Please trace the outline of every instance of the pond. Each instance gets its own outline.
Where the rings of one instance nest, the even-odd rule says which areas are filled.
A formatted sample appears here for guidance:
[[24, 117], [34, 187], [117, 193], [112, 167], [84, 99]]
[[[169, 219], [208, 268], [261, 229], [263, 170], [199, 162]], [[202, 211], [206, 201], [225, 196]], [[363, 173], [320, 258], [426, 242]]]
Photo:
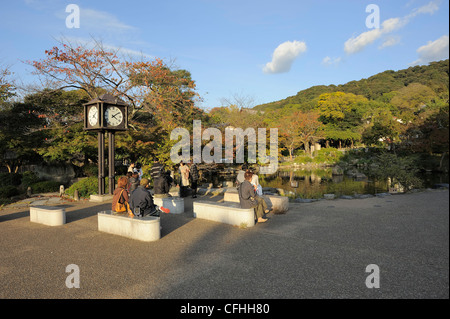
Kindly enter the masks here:
[[[323, 198], [323, 194], [333, 194], [337, 197], [345, 195], [350, 196], [357, 194], [369, 194], [373, 195], [388, 192], [390, 185], [387, 180], [377, 180], [368, 176], [370, 175], [362, 170], [355, 176], [345, 175], [332, 175], [332, 167], [312, 170], [298, 168], [282, 169], [278, 170], [275, 174], [267, 175], [259, 175], [259, 180], [262, 187], [267, 191], [283, 190], [285, 196], [292, 198]], [[223, 182], [233, 182], [236, 177], [236, 170], [229, 170], [227, 171], [218, 171], [206, 176], [204, 182], [213, 183], [215, 186], [223, 184]], [[441, 174], [433, 172], [429, 172], [420, 175], [424, 188], [430, 188], [439, 183], [448, 183], [449, 179], [447, 174]]]

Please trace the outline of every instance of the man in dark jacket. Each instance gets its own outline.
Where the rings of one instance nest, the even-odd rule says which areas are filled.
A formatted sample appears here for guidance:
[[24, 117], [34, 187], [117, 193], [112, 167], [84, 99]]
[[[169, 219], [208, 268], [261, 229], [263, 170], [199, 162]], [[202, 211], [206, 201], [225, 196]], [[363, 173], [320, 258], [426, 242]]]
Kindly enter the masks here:
[[154, 184], [154, 188], [155, 187], [156, 181], [158, 178], [164, 175], [164, 165], [156, 160], [155, 160], [150, 170], [150, 175], [153, 180]]
[[168, 193], [170, 192], [171, 183], [169, 179], [170, 177], [170, 172], [166, 172], [159, 177], [154, 181], [154, 189], [153, 187], [154, 196], [159, 198], [170, 197], [172, 196]]
[[252, 172], [248, 171], [244, 175], [244, 181], [240, 185], [238, 191], [239, 195], [239, 199], [241, 208], [254, 208], [256, 217], [258, 222], [262, 223], [268, 221], [264, 217], [265, 213], [269, 212], [267, 205], [262, 197], [259, 197], [256, 193], [254, 187], [250, 182], [252, 178]]
[[[153, 203], [153, 198], [148, 189], [149, 180], [146, 178], [142, 178], [139, 186], [131, 193], [130, 200], [129, 204], [131, 209], [135, 216], [143, 217], [148, 215], [155, 216], [159, 217], [159, 210], [157, 206]], [[164, 212], [168, 212], [166, 208], [162, 207], [160, 209]]]
[[191, 182], [192, 196], [192, 198], [196, 198], [197, 196], [197, 185], [199, 178], [199, 174], [198, 169], [195, 163], [191, 163], [190, 166], [190, 173], [189, 177]]

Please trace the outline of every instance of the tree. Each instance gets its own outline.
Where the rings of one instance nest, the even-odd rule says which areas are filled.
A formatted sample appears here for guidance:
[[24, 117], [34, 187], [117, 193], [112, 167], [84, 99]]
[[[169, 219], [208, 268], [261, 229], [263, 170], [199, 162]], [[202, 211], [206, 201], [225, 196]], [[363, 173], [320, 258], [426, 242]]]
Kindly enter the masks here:
[[362, 135], [362, 140], [364, 144], [371, 145], [380, 145], [383, 143], [390, 144], [394, 142], [398, 137], [401, 130], [401, 125], [389, 110], [379, 108], [371, 115], [370, 123], [365, 129]]
[[29, 104], [17, 102], [11, 103], [3, 103], [0, 108], [0, 164], [7, 167], [9, 173], [16, 173], [21, 165], [38, 157], [37, 150], [43, 139], [43, 133], [41, 129], [44, 124], [44, 120], [34, 106]]
[[361, 136], [359, 132], [362, 124], [362, 118], [369, 107], [369, 101], [365, 97], [351, 93], [337, 92], [332, 93], [325, 93], [319, 96], [318, 106], [320, 114], [320, 121], [326, 125], [325, 134], [325, 138], [328, 140], [338, 141], [340, 146], [342, 141], [349, 140], [353, 146], [354, 141], [359, 140]]
[[391, 185], [399, 184], [404, 187], [406, 191], [408, 191], [414, 188], [418, 188], [422, 186], [422, 182], [417, 176], [419, 170], [413, 158], [406, 156], [407, 157], [402, 157], [394, 153], [383, 152], [376, 158], [375, 162], [377, 165], [371, 168], [371, 172], [376, 178], [383, 179], [390, 181]]
[[[93, 137], [81, 130], [82, 114], [82, 103], [108, 92], [129, 102], [129, 131], [116, 135], [117, 155], [139, 161], [144, 163], [172, 145], [170, 139], [170, 132], [177, 127], [191, 128], [193, 119], [201, 119], [205, 117], [205, 113], [194, 104], [199, 97], [195, 90], [195, 84], [188, 71], [174, 68], [158, 58], [150, 60], [142, 58], [138, 61], [120, 55], [120, 50], [108, 50], [99, 42], [94, 40], [94, 45], [75, 45], [67, 41], [44, 52], [46, 56], [43, 60], [27, 62], [35, 68], [35, 73], [45, 80], [48, 88], [29, 97], [29, 99], [48, 106], [45, 115], [49, 124], [49, 134], [53, 133], [41, 150], [41, 154], [48, 159], [67, 160], [80, 159], [78, 152], [85, 152], [84, 157], [85, 162], [91, 157]], [[65, 118], [74, 119], [70, 123], [61, 121]], [[86, 93], [81, 95], [80, 90]]]
[[11, 74], [8, 68], [0, 68], [0, 103], [7, 101], [9, 98], [15, 95], [14, 90], [15, 92], [15, 87], [10, 79], [8, 79], [9, 75]]
[[449, 106], [447, 101], [445, 104], [441, 105], [436, 109], [431, 109], [421, 113], [413, 123], [413, 124], [409, 126], [405, 133], [405, 139], [404, 144], [407, 144], [412, 151], [433, 154], [431, 153], [442, 154], [442, 159], [449, 151]]
[[61, 42], [59, 46], [45, 51], [47, 58], [37, 61], [31, 61], [27, 63], [33, 66], [37, 75], [44, 77], [48, 87], [61, 89], [72, 88], [84, 90], [88, 95], [90, 99], [98, 97], [102, 93], [107, 92], [124, 99], [131, 105], [130, 119], [138, 111], [147, 111], [155, 115], [166, 130], [170, 130], [198, 111], [194, 104], [194, 98], [198, 96], [195, 90], [195, 85], [189, 72], [185, 70], [173, 70], [160, 59], [156, 58], [151, 61], [135, 61], [119, 56], [120, 50], [108, 50], [99, 42], [94, 40], [94, 46], [90, 49], [88, 45], [76, 46], [67, 41]]
[[320, 118], [323, 123], [326, 124], [330, 123], [344, 127], [355, 126], [359, 125], [361, 120], [362, 115], [367, 111], [367, 98], [350, 93], [338, 92], [334, 93], [327, 93], [320, 95], [318, 105], [320, 113]]
[[357, 81], [351, 81], [345, 84], [337, 85], [322, 85], [314, 86], [298, 92], [296, 95], [277, 101], [255, 106], [254, 109], [262, 111], [275, 110], [281, 110], [290, 104], [298, 105], [301, 110], [306, 111], [316, 108], [319, 96], [324, 93], [341, 92], [364, 96], [370, 100], [380, 100], [388, 103], [383, 95], [388, 94], [392, 91], [398, 91], [412, 83], [419, 83], [428, 87], [440, 97], [444, 95], [448, 96], [449, 78], [449, 60], [447, 59], [442, 61], [432, 62], [428, 65], [416, 66], [406, 69], [397, 71], [389, 70], [379, 73], [368, 78]]
[[281, 136], [281, 140], [285, 147], [289, 152], [290, 158], [292, 161], [293, 151], [300, 146], [304, 146], [306, 154], [310, 154], [310, 144], [318, 140], [322, 137], [321, 130], [322, 124], [318, 121], [319, 114], [315, 112], [306, 112], [296, 111], [282, 118], [281, 119], [278, 124], [279, 132]]
[[41, 127], [43, 139], [38, 145], [37, 151], [45, 160], [50, 161], [69, 162], [77, 166], [81, 166], [91, 161], [95, 161], [97, 156], [96, 145], [96, 139], [87, 132], [83, 130], [83, 103], [89, 102], [89, 97], [84, 90], [52, 90], [47, 88], [28, 95], [24, 96], [24, 102], [33, 106], [33, 110], [38, 113], [43, 122]]
[[259, 127], [263, 127], [263, 121], [262, 117], [260, 113], [254, 110], [246, 108], [241, 108], [236, 105], [232, 104], [224, 107], [215, 108], [210, 111], [211, 119], [215, 124], [221, 126], [220, 128], [223, 129], [228, 126], [245, 129], [250, 127], [255, 129]]
[[419, 83], [412, 83], [407, 86], [397, 91], [395, 96], [391, 100], [392, 105], [398, 108], [399, 112], [398, 117], [399, 117], [406, 122], [413, 120], [415, 113], [419, 112], [423, 108], [428, 104], [435, 98], [437, 97], [436, 93], [428, 87]]

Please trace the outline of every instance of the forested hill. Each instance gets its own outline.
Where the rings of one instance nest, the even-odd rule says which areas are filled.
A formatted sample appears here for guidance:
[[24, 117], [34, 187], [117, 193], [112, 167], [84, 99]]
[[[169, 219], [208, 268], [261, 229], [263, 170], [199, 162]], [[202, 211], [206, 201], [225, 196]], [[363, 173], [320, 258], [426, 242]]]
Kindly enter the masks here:
[[306, 110], [315, 108], [320, 95], [324, 93], [330, 93], [340, 91], [346, 93], [351, 93], [364, 96], [370, 100], [379, 100], [385, 102], [390, 99], [392, 91], [396, 91], [412, 83], [419, 83], [430, 88], [439, 96], [448, 96], [449, 86], [449, 59], [436, 62], [432, 62], [428, 65], [410, 67], [410, 68], [397, 71], [390, 70], [379, 73], [366, 79], [362, 79], [358, 81], [353, 81], [340, 85], [319, 85], [300, 91], [295, 95], [282, 100], [259, 105], [254, 107], [255, 110], [267, 111], [287, 107]]

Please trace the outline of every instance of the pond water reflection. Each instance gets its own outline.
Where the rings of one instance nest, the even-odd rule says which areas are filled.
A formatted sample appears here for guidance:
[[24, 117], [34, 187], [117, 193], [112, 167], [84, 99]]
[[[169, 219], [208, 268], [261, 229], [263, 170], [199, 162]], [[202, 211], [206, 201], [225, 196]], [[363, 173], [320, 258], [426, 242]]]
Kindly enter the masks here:
[[[353, 196], [357, 194], [376, 194], [389, 192], [389, 185], [388, 180], [377, 180], [364, 171], [360, 171], [357, 176], [341, 175], [332, 175], [332, 168], [328, 168], [312, 170], [292, 168], [290, 169], [278, 170], [275, 174], [267, 175], [259, 175], [259, 179], [260, 183], [263, 188], [272, 188], [274, 191], [282, 189], [285, 196], [293, 198], [323, 198], [323, 194], [335, 194], [336, 197], [343, 196]], [[429, 173], [420, 175], [424, 188], [432, 187], [438, 183], [448, 183], [448, 174]], [[236, 170], [232, 173], [217, 172], [208, 177], [206, 181], [218, 186], [227, 181], [232, 182], [236, 179]]]
[[324, 194], [334, 194], [337, 196], [348, 195], [352, 196], [356, 194], [373, 194], [386, 192], [388, 189], [388, 183], [385, 181], [378, 181], [372, 180], [366, 177], [361, 177], [357, 178], [344, 175], [332, 175], [331, 169], [321, 169], [312, 171], [306, 170], [279, 170], [276, 174], [259, 176], [260, 183], [263, 187], [280, 188], [284, 190], [285, 194], [295, 198], [322, 198]]

